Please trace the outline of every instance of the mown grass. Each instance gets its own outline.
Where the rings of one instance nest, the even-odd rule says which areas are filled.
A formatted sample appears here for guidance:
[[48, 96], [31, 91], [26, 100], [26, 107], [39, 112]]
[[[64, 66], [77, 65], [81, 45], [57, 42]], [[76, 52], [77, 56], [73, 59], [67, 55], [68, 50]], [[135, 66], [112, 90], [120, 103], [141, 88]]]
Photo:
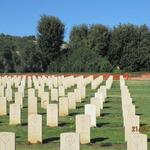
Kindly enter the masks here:
[[[77, 110], [71, 110], [69, 116], [65, 117], [59, 117], [59, 127], [55, 128], [51, 128], [46, 126], [46, 110], [40, 108], [40, 98], [38, 101], [38, 113], [42, 115], [43, 121], [43, 144], [38, 144], [32, 145], [27, 143], [27, 92], [26, 90], [24, 101], [24, 107], [22, 111], [22, 124], [15, 126], [9, 126], [9, 116], [0, 116], [0, 131], [16, 132], [16, 149], [19, 150], [59, 150], [60, 140], [60, 133], [66, 132], [75, 131], [75, 115], [84, 113], [84, 105], [89, 103], [90, 99], [94, 94], [97, 90], [91, 90], [90, 85], [88, 85], [86, 91], [87, 95], [83, 103], [77, 104]], [[108, 97], [105, 104], [104, 103], [104, 108], [101, 112], [101, 117], [97, 117], [97, 127], [91, 129], [91, 144], [81, 145], [81, 150], [126, 150], [126, 144], [124, 141], [124, 133], [122, 116], [121, 103], [120, 90], [119, 85], [119, 81], [114, 81], [113, 84], [112, 89], [108, 91]], [[128, 84], [131, 91], [132, 95], [137, 107], [137, 113], [141, 114], [141, 121], [142, 127], [150, 127], [150, 116], [149, 118], [150, 111], [149, 106], [150, 108], [150, 92], [149, 83], [140, 81], [141, 82], [135, 82], [129, 81]], [[150, 138], [150, 132], [144, 131], [142, 133], [147, 133]], [[65, 92], [72, 91], [74, 90], [72, 88]], [[48, 90], [46, 87], [46, 91]], [[105, 82], [102, 83], [105, 84]]]

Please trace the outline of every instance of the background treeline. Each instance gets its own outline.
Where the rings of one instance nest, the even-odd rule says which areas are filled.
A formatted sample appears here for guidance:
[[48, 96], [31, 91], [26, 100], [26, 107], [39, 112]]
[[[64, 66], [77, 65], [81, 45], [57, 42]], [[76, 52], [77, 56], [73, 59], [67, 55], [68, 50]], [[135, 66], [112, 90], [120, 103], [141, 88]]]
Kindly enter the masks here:
[[69, 41], [65, 42], [64, 39], [65, 25], [60, 19], [52, 16], [43, 15], [38, 23], [37, 31], [37, 36], [30, 36], [20, 37], [0, 34], [0, 72], [42, 72], [125, 72], [150, 71], [150, 31], [148, 26], [146, 25], [137, 26], [132, 24], [121, 24], [113, 28], [109, 28], [106, 26], [99, 24], [88, 25], [84, 24], [73, 27], [70, 33]]

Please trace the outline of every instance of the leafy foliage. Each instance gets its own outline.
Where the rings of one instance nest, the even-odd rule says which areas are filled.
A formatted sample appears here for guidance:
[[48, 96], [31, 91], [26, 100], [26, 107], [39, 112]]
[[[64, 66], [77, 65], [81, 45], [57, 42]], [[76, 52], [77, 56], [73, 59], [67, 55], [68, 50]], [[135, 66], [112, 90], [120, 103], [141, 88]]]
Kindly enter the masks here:
[[51, 61], [55, 60], [55, 58], [59, 55], [61, 44], [62, 46], [64, 35], [64, 24], [57, 18], [52, 16], [48, 16], [44, 15], [45, 16], [42, 16], [39, 22], [38, 27], [38, 44], [40, 49], [42, 53], [41, 58], [42, 56], [42, 63], [43, 71], [46, 71], [48, 66], [49, 65]]
[[141, 71], [150, 71], [150, 31], [148, 26], [144, 25], [138, 26], [131, 24], [121, 24], [111, 29], [106, 26], [99, 24], [89, 25], [83, 24], [73, 27], [70, 33], [69, 42], [62, 41], [64, 40], [64, 34], [65, 26], [60, 19], [56, 17], [43, 15], [40, 20], [38, 24], [38, 32], [37, 37], [33, 36], [29, 36], [21, 37], [0, 34], [0, 72], [123, 72], [128, 71], [132, 72]]

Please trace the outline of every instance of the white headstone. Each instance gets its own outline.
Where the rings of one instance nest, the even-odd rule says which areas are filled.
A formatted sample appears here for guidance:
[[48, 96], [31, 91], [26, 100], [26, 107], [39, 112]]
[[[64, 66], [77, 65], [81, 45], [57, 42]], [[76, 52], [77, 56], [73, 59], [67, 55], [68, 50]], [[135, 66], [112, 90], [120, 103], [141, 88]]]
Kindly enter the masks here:
[[51, 101], [58, 101], [58, 89], [53, 89], [55, 88], [51, 89]]
[[86, 115], [90, 115], [91, 119], [91, 127], [96, 127], [96, 106], [91, 104], [86, 104], [85, 107], [85, 113]]
[[29, 99], [28, 100], [28, 115], [35, 114], [37, 114], [37, 97], [33, 97]]
[[7, 113], [7, 102], [6, 97], [0, 97], [0, 116], [8, 114]]
[[79, 89], [75, 89], [74, 91], [76, 100], [76, 102], [81, 102], [81, 93]]
[[65, 95], [65, 91], [64, 86], [59, 86], [58, 90], [59, 96], [60, 97], [66, 96]]
[[20, 124], [21, 122], [21, 114], [20, 105], [18, 104], [10, 104], [10, 109], [9, 113], [10, 111], [9, 116], [9, 124], [14, 125]]
[[67, 116], [69, 113], [68, 98], [67, 97], [60, 97], [59, 100], [59, 116]]
[[90, 101], [92, 105], [95, 105], [96, 107], [96, 116], [99, 117], [100, 115], [100, 108], [101, 104], [99, 99], [94, 97], [92, 97]]
[[0, 132], [0, 150], [16, 150], [15, 145], [15, 133], [9, 132]]
[[42, 143], [42, 117], [41, 115], [33, 114], [34, 115], [29, 115], [28, 118], [28, 142], [33, 144], [38, 143]]
[[76, 133], [79, 133], [80, 137], [80, 142], [81, 144], [85, 144], [90, 143], [90, 132], [91, 120], [89, 115], [76, 115]]
[[16, 92], [15, 95], [15, 103], [20, 105], [21, 109], [23, 106], [23, 100], [22, 93], [18, 92]]
[[60, 150], [80, 150], [80, 145], [79, 134], [77, 133], [62, 133], [60, 136]]
[[49, 104], [49, 92], [44, 92], [43, 94], [42, 92], [41, 99], [41, 107], [46, 109], [48, 104]]
[[58, 104], [49, 104], [47, 107], [47, 126], [53, 127], [57, 127], [58, 125]]
[[69, 92], [68, 95], [69, 109], [76, 109], [76, 100], [75, 97], [76, 99], [75, 94], [74, 92]]
[[147, 135], [136, 133], [132, 133], [130, 136], [130, 138], [127, 143], [127, 150], [147, 150]]

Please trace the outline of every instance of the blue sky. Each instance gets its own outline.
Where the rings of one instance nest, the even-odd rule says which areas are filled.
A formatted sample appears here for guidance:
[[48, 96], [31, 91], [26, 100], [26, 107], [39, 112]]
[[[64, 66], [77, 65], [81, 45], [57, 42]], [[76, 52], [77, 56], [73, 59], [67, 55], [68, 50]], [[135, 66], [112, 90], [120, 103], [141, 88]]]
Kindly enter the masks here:
[[109, 27], [111, 27], [120, 23], [131, 23], [139, 25], [142, 24], [146, 24], [150, 26], [150, 0], [0, 0], [0, 33], [22, 36], [27, 35], [36, 35], [37, 31], [37, 25], [39, 18], [40, 20], [40, 15], [46, 14], [47, 15], [51, 15], [59, 17], [65, 24], [66, 26], [65, 39], [68, 39], [69, 33], [73, 25], [76, 25], [84, 23], [89, 24], [98, 23], [106, 25]]

